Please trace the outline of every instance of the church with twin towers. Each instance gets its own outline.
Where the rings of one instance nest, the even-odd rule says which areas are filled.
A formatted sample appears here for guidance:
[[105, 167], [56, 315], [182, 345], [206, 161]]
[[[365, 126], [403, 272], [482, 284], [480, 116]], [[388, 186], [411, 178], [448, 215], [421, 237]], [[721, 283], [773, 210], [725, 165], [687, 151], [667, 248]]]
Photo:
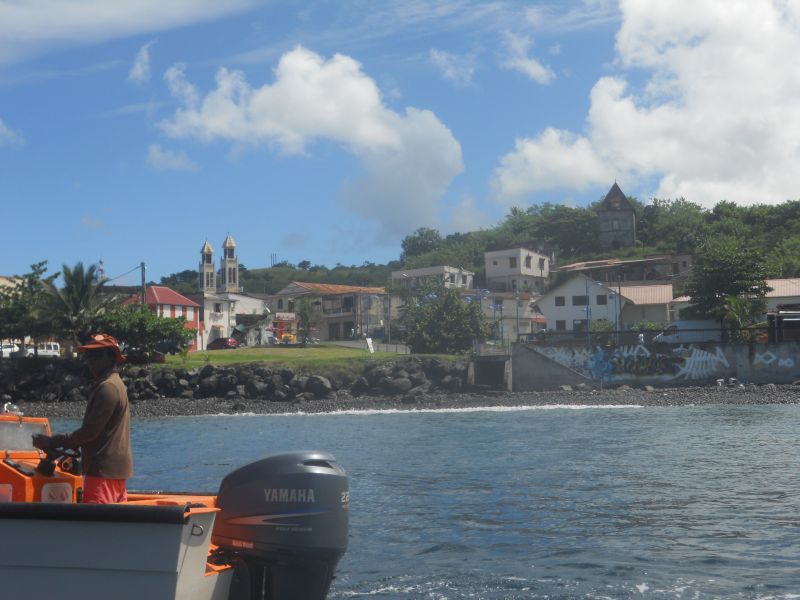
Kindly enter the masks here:
[[201, 258], [198, 271], [199, 275], [198, 291], [204, 294], [231, 293], [239, 293], [242, 289], [239, 283], [239, 275], [238, 258], [236, 254], [236, 243], [229, 232], [222, 245], [222, 255], [220, 259], [219, 280], [213, 259], [213, 249], [207, 239], [201, 249]]

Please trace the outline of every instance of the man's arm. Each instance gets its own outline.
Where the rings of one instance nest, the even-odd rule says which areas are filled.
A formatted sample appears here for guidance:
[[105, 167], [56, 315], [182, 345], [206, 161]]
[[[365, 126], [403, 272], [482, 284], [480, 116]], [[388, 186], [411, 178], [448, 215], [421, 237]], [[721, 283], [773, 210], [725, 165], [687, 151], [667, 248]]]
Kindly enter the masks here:
[[71, 448], [77, 448], [97, 438], [103, 430], [117, 407], [119, 402], [118, 392], [113, 384], [107, 383], [102, 383], [96, 392], [92, 402], [88, 406], [81, 427], [69, 434], [57, 434], [52, 437], [53, 443], [56, 446]]

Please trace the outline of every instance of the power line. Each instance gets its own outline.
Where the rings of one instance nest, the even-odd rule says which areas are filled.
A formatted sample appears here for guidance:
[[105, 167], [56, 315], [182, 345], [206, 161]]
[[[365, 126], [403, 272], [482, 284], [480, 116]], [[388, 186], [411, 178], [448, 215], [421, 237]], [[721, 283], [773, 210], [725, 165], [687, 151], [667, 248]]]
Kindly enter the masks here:
[[138, 265], [126, 272], [116, 277], [110, 279], [106, 279], [104, 283], [108, 283], [114, 281], [123, 277], [133, 272], [134, 271], [139, 270], [142, 266]]

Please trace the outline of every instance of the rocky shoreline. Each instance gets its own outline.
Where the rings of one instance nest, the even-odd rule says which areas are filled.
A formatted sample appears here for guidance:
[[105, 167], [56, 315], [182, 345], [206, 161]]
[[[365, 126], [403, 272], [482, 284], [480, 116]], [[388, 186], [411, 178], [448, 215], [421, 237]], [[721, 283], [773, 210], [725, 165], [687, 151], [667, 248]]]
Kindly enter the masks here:
[[[369, 361], [353, 366], [311, 372], [272, 364], [259, 363], [224, 366], [208, 364], [194, 370], [161, 365], [125, 366], [120, 374], [127, 387], [134, 418], [250, 413], [258, 414], [325, 413], [359, 410], [406, 410], [559, 405], [610, 405], [677, 406], [697, 404], [792, 404], [800, 402], [800, 381], [792, 385], [744, 385], [734, 382], [721, 386], [634, 389], [626, 386], [598, 390], [589, 382], [553, 391], [514, 393], [476, 388], [468, 385], [468, 364], [466, 360], [446, 361], [433, 357], [410, 357], [386, 361]], [[90, 389], [77, 361], [62, 360], [38, 362], [30, 359], [0, 362], [0, 405], [11, 401], [27, 414], [59, 418], [81, 418]]]
[[[137, 400], [131, 402], [133, 418], [155, 418], [187, 416], [238, 414], [307, 414], [361, 411], [400, 410], [407, 411], [507, 407], [563, 406], [608, 406], [606, 405], [656, 407], [721, 404], [734, 405], [779, 404], [800, 404], [800, 385], [766, 385], [686, 387], [645, 390], [626, 388], [599, 390], [566, 390], [518, 393], [499, 392], [467, 393], [434, 393], [417, 396], [354, 396], [347, 391], [333, 393], [321, 399], [280, 402], [251, 399], [229, 399], [222, 396], [198, 399], [168, 398]], [[18, 405], [25, 414], [63, 419], [80, 419], [87, 403], [79, 402], [23, 402]]]

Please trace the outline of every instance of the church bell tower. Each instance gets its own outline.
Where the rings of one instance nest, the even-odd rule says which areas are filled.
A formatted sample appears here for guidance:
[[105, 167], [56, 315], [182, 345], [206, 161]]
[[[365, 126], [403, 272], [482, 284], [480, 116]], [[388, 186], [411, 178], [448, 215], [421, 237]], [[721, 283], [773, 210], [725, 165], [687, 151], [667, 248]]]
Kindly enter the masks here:
[[240, 291], [240, 287], [238, 281], [238, 259], [236, 256], [236, 244], [229, 232], [223, 244], [223, 255], [221, 259], [221, 265], [222, 283], [220, 291], [236, 293]]
[[199, 291], [208, 294], [214, 294], [216, 291], [216, 275], [213, 260], [213, 249], [206, 239], [201, 249], [201, 259], [198, 270], [199, 276]]

